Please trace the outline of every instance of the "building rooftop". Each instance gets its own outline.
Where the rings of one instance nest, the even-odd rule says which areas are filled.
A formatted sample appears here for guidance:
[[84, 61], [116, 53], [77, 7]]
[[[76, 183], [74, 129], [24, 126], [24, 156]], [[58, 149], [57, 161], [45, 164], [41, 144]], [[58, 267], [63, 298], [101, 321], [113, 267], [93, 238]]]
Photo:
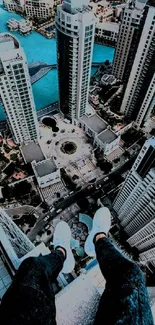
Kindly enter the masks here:
[[96, 26], [96, 28], [101, 28], [101, 29], [117, 33], [119, 32], [119, 23], [109, 22], [101, 22], [103, 23], [98, 22]]
[[110, 129], [106, 129], [106, 130], [102, 132], [98, 135], [98, 139], [104, 143], [108, 143], [109, 144], [114, 141], [117, 137]]
[[2, 33], [0, 36], [0, 50], [1, 52], [8, 51], [18, 48], [19, 48], [19, 43], [17, 39], [15, 37], [8, 33]]
[[37, 162], [41, 161], [45, 159], [45, 157], [43, 153], [39, 144], [35, 142], [30, 142], [29, 144], [25, 145], [22, 146], [21, 150], [23, 157], [27, 164], [28, 163], [29, 163], [35, 160]]
[[53, 159], [51, 159], [53, 158], [49, 159], [39, 162], [35, 165], [33, 165], [35, 169], [38, 176], [39, 177], [43, 177], [52, 173], [56, 172], [57, 168], [57, 167]]
[[80, 119], [82, 120], [87, 124], [89, 128], [91, 128], [94, 132], [98, 134], [100, 133], [107, 128], [107, 124], [96, 114], [90, 116], [90, 117], [86, 115], [85, 115]]

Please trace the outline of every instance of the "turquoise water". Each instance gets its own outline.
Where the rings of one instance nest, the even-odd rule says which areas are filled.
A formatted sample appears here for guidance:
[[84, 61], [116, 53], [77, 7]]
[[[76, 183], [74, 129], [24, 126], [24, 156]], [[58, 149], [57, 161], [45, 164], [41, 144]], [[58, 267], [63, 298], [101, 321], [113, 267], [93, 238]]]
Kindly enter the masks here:
[[[54, 38], [49, 40], [44, 37], [38, 33], [34, 32], [30, 35], [26, 36], [22, 36], [16, 32], [11, 33], [17, 37], [26, 54], [28, 62], [29, 63], [40, 61], [45, 62], [49, 64], [53, 64], [56, 63], [56, 42]], [[52, 70], [46, 75], [32, 86], [36, 108], [37, 110], [44, 107], [57, 100], [58, 100], [58, 85], [57, 80], [58, 82], [57, 69]], [[112, 48], [96, 44], [94, 46], [93, 58], [93, 62], [102, 62], [107, 59], [112, 62], [114, 54], [114, 49]], [[0, 32], [9, 32], [6, 26], [6, 22], [11, 18], [14, 18], [20, 21], [21, 17], [19, 15], [5, 11], [1, 5], [0, 8]], [[4, 119], [5, 117], [1, 107], [0, 108], [0, 120]], [[96, 68], [92, 68], [92, 75], [96, 70]]]

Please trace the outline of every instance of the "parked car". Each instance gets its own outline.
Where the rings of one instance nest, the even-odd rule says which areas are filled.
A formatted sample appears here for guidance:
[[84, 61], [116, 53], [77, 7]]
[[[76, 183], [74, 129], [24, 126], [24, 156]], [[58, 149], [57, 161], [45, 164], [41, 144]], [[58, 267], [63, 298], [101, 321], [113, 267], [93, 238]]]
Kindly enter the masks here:
[[48, 214], [44, 219], [44, 221], [48, 221], [50, 217]]

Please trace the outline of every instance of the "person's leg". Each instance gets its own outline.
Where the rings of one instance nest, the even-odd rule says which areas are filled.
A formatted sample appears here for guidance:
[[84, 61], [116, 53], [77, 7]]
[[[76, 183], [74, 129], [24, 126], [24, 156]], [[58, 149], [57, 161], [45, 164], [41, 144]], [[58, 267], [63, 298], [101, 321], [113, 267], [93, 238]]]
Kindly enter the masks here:
[[[96, 252], [96, 256], [102, 273], [106, 280], [106, 287], [104, 292], [101, 298], [96, 317], [94, 324], [95, 325], [103, 324], [114, 325], [121, 323], [123, 325], [130, 325], [134, 324], [139, 325], [153, 325], [153, 321], [148, 295], [147, 290], [145, 284], [143, 275], [140, 269], [136, 264], [129, 260], [124, 257], [114, 246], [108, 238], [106, 238], [105, 234], [99, 234], [95, 236], [94, 241]], [[111, 311], [109, 314], [109, 307]]]
[[92, 230], [87, 239], [85, 246], [86, 253], [91, 256], [96, 256], [102, 273], [106, 280], [106, 286], [100, 302], [94, 325], [114, 325], [118, 324], [127, 325], [153, 325], [153, 321], [147, 292], [141, 270], [137, 265], [123, 256], [114, 246], [106, 236], [110, 228], [111, 223], [110, 218], [110, 213], [107, 208], [103, 207], [97, 211], [94, 217]]
[[[49, 255], [36, 257], [31, 257], [23, 261], [16, 274], [13, 283], [4, 296], [2, 300], [1, 309], [1, 314], [4, 318], [4, 324], [15, 325], [26, 325], [31, 324], [56, 325], [56, 319], [55, 299], [52, 284], [56, 279], [60, 271], [67, 272], [72, 272], [75, 262], [70, 247], [71, 231], [67, 224], [61, 221], [56, 227], [54, 235], [53, 244], [55, 249]], [[8, 307], [9, 309], [9, 313], [7, 313]]]
[[36, 325], [36, 324], [47, 325], [51, 324], [54, 325], [56, 324], [55, 317], [56, 319], [55, 297], [54, 294], [52, 284], [56, 279], [60, 271], [62, 270], [65, 259], [65, 250], [63, 254], [63, 252], [59, 250], [53, 250], [49, 255], [36, 257], [30, 257], [24, 260], [20, 266], [11, 285], [3, 297], [0, 309], [0, 313], [3, 320], [3, 324], [8, 325], [12, 325], [16, 324], [25, 325], [31, 324]]

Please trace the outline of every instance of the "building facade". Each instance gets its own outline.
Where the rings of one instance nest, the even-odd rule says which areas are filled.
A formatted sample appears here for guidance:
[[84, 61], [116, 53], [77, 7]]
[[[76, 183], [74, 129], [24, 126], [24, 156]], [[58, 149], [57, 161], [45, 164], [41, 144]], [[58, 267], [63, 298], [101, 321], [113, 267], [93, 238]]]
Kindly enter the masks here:
[[98, 42], [110, 44], [114, 46], [117, 42], [118, 35], [119, 29], [119, 25], [118, 23], [110, 22], [104, 22], [102, 23], [97, 23], [95, 31], [95, 40]]
[[57, 40], [57, 56], [58, 66], [59, 88], [59, 104], [60, 110], [65, 117], [69, 118], [72, 122], [86, 113], [89, 93], [89, 88], [91, 69], [94, 39], [95, 29], [95, 18], [88, 6], [88, 0], [83, 0], [79, 1], [71, 0], [70, 3], [66, 0], [63, 4], [57, 8], [56, 22]]
[[36, 247], [12, 220], [4, 210], [0, 208], [0, 300], [10, 285], [14, 276], [20, 265], [23, 260], [31, 256], [39, 256], [40, 254], [45, 255], [49, 254], [50, 250], [42, 243]]
[[24, 0], [3, 0], [4, 7], [7, 8], [5, 9], [11, 12], [15, 12], [14, 11], [21, 13], [24, 11], [24, 7], [25, 3]]
[[0, 92], [1, 100], [7, 119], [8, 124], [12, 133], [14, 139], [16, 143], [26, 143], [35, 140], [39, 139], [39, 130], [37, 118], [31, 85], [27, 62], [24, 52], [16, 38], [8, 34], [1, 34], [0, 39]]
[[154, 69], [155, 63], [155, 6], [154, 2], [150, 0], [145, 7], [142, 18], [140, 24], [141, 36], [138, 45], [135, 57], [130, 74], [124, 95], [121, 107], [121, 112], [125, 114], [130, 120], [135, 120], [137, 128], [143, 126], [144, 122], [148, 119], [154, 107], [155, 78], [155, 73]]
[[26, 0], [25, 4], [25, 8], [26, 16], [31, 18], [43, 20], [43, 19], [45, 20], [50, 18], [54, 16], [55, 11], [54, 10], [54, 0]]
[[134, 60], [138, 45], [140, 36], [140, 19], [141, 19], [144, 6], [144, 3], [143, 3], [136, 1], [135, 4], [133, 2], [129, 3], [123, 8], [121, 16], [121, 20], [118, 37], [116, 50], [115, 53], [113, 65], [113, 72], [112, 72], [116, 77], [116, 78], [121, 80], [125, 83], [127, 83], [130, 73]]
[[132, 247], [136, 247], [140, 253], [141, 253], [155, 247], [155, 239], [154, 232], [155, 218], [154, 220], [155, 212], [155, 138], [152, 138], [146, 141], [133, 166], [121, 190], [115, 200], [113, 205], [114, 209], [117, 213], [122, 227], [129, 237], [128, 242]]

